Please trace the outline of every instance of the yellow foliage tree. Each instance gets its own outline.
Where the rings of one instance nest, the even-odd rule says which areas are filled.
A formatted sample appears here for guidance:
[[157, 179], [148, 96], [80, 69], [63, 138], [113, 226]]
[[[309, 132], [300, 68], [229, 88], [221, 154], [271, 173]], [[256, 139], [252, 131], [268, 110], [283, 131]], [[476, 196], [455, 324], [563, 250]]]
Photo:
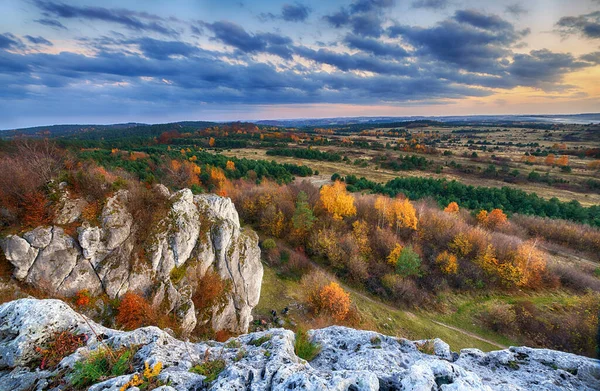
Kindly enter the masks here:
[[331, 281], [331, 283], [323, 287], [320, 293], [320, 310], [328, 313], [337, 321], [341, 321], [346, 318], [350, 309], [351, 300], [349, 294], [342, 289], [337, 283]]
[[387, 258], [388, 263], [394, 266], [396, 265], [401, 253], [403, 249], [403, 246], [397, 243], [390, 253]]
[[417, 230], [418, 219], [417, 218], [415, 209], [411, 202], [407, 199], [397, 199], [392, 203], [395, 218], [396, 228], [408, 228], [413, 230]]
[[356, 214], [356, 208], [354, 204], [354, 196], [346, 191], [346, 185], [340, 181], [336, 181], [331, 185], [324, 185], [320, 191], [320, 200], [327, 211], [332, 214], [334, 219], [339, 220], [346, 216], [352, 216]]
[[465, 234], [461, 232], [455, 236], [448, 246], [453, 253], [461, 257], [465, 257], [470, 254], [473, 248], [473, 245]]
[[458, 266], [457, 257], [453, 254], [452, 254], [447, 251], [443, 251], [443, 252], [439, 254], [436, 258], [436, 264], [438, 264], [442, 272], [446, 274], [456, 274], [458, 270]]
[[369, 242], [369, 236], [368, 238], [369, 228], [367, 222], [361, 219], [356, 221], [352, 224], [353, 230], [352, 234], [362, 256], [368, 257], [371, 252], [371, 248]]
[[215, 140], [212, 136], [209, 140], [209, 146], [212, 147], [215, 145]]
[[546, 260], [545, 255], [536, 245], [537, 243], [534, 239], [523, 243], [518, 247], [513, 265], [519, 270], [521, 277], [516, 285], [534, 287], [540, 285], [542, 273], [546, 267]]
[[384, 222], [393, 220], [393, 210], [391, 206], [391, 198], [384, 196], [378, 196], [375, 201], [374, 206], [377, 212], [378, 220], [378, 226], [382, 229]]
[[445, 212], [450, 213], [458, 213], [459, 211], [459, 205], [455, 202], [450, 202], [444, 210]]
[[487, 210], [481, 210], [476, 216], [478, 223], [484, 226], [487, 224], [488, 217], [488, 213]]

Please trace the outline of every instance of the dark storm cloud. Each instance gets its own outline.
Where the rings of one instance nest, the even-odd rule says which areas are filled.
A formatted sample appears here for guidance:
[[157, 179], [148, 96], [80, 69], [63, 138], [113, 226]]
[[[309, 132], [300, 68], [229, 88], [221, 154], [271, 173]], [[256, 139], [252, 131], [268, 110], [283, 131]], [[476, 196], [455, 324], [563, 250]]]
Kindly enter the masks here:
[[565, 74], [590, 65], [583, 62], [577, 61], [571, 54], [559, 53], [554, 53], [548, 50], [545, 49], [532, 51], [528, 54], [514, 54], [513, 61], [506, 69], [510, 77], [514, 79], [517, 85], [531, 86], [544, 88], [550, 84], [555, 84], [559, 82]]
[[580, 57], [581, 60], [586, 61], [597, 64], [600, 64], [600, 51], [596, 52], [595, 52], [584, 55]]
[[0, 34], [0, 49], [22, 49], [24, 46], [20, 39], [14, 35], [10, 33], [3, 33], [5, 34]]
[[330, 25], [336, 28], [349, 27], [354, 34], [367, 37], [379, 37], [383, 32], [382, 25], [384, 21], [383, 11], [394, 6], [395, 0], [355, 0], [350, 4], [349, 8], [342, 7], [337, 12], [324, 16], [324, 20]]
[[435, 9], [433, 10], [440, 9], [445, 9], [449, 4], [449, 0], [417, 0], [412, 2], [412, 7], [415, 8], [420, 8]]
[[236, 48], [245, 53], [252, 53], [265, 52], [275, 54], [285, 58], [291, 58], [292, 52], [288, 46], [292, 44], [292, 40], [288, 37], [272, 33], [262, 33], [250, 34], [241, 26], [232, 22], [226, 21], [220, 21], [218, 22], [205, 24], [206, 27], [211, 30], [214, 35], [214, 39], [232, 47]]
[[595, 12], [578, 16], [572, 16], [562, 17], [556, 24], [557, 29], [561, 34], [566, 35], [578, 34], [587, 38], [594, 39], [600, 38], [600, 11]]
[[517, 32], [511, 24], [495, 15], [486, 15], [473, 11], [457, 11], [453, 17], [440, 22], [432, 27], [419, 27], [395, 24], [388, 29], [389, 36], [393, 38], [401, 38], [413, 46], [421, 56], [425, 56], [456, 64], [463, 69], [475, 72], [497, 73], [500, 65], [499, 61], [508, 56], [511, 52], [509, 48], [518, 42], [526, 32]]
[[308, 6], [298, 3], [293, 4], [286, 4], [282, 6], [281, 15], [282, 19], [286, 21], [299, 22], [305, 21], [309, 16], [312, 11]]
[[34, 21], [36, 22], [43, 25], [55, 28], [67, 30], [67, 28], [59, 21], [55, 19], [46, 18], [42, 18]]
[[399, 45], [386, 43], [376, 39], [349, 34], [345, 37], [344, 42], [349, 48], [356, 49], [371, 53], [378, 56], [406, 57], [408, 54], [406, 50]]
[[26, 35], [25, 38], [30, 42], [34, 44], [41, 45], [49, 46], [53, 46], [53, 43], [46, 39], [40, 36], [34, 37], [35, 36]]
[[165, 20], [161, 17], [144, 12], [138, 12], [125, 9], [111, 9], [99, 7], [84, 6], [80, 7], [47, 0], [34, 0], [34, 4], [48, 17], [63, 18], [67, 19], [76, 18], [116, 23], [130, 29], [140, 31], [148, 31], [170, 36], [178, 36], [177, 31], [165, 25]]

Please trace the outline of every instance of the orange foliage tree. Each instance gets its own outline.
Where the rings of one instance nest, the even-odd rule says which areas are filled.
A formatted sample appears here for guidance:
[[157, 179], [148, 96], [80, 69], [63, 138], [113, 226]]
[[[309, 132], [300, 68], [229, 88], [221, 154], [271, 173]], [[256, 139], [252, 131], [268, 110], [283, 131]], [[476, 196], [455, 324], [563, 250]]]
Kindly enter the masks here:
[[226, 170], [233, 171], [235, 170], [235, 163], [232, 161], [228, 160], [226, 164]]
[[555, 155], [553, 154], [548, 154], [546, 158], [545, 159], [545, 164], [548, 165], [554, 165], [555, 161]]
[[566, 155], [561, 155], [556, 162], [557, 165], [560, 166], [568, 166], [569, 164], [569, 157]]
[[215, 145], [215, 140], [212, 136], [209, 140], [209, 146], [212, 147]]
[[340, 181], [336, 181], [331, 185], [324, 185], [320, 191], [320, 200], [327, 211], [332, 214], [334, 219], [339, 220], [346, 216], [352, 216], [356, 214], [356, 208], [354, 204], [354, 196], [346, 191], [346, 185]]
[[459, 211], [459, 205], [455, 202], [450, 202], [444, 210], [445, 212], [450, 213], [458, 213]]
[[319, 310], [328, 313], [337, 321], [341, 321], [345, 319], [350, 309], [351, 300], [349, 294], [342, 289], [337, 283], [332, 282], [322, 288], [319, 295], [320, 301]]
[[508, 218], [501, 209], [493, 209], [489, 214], [486, 210], [482, 210], [478, 213], [477, 218], [478, 222], [483, 226], [489, 229], [494, 229], [502, 226], [508, 222]]
[[453, 254], [452, 254], [447, 251], [443, 251], [443, 252], [439, 254], [436, 258], [436, 264], [438, 264], [442, 272], [446, 274], [456, 274], [458, 270], [458, 266], [457, 257]]
[[48, 201], [46, 195], [40, 191], [35, 191], [35, 192], [23, 195], [21, 203], [22, 211], [23, 209], [22, 225], [26, 227], [36, 227], [44, 224], [49, 221], [48, 209], [47, 207]]
[[139, 327], [151, 324], [154, 318], [154, 314], [150, 305], [142, 296], [132, 292], [127, 292], [122, 297], [117, 310], [116, 322], [128, 330], [139, 328]]

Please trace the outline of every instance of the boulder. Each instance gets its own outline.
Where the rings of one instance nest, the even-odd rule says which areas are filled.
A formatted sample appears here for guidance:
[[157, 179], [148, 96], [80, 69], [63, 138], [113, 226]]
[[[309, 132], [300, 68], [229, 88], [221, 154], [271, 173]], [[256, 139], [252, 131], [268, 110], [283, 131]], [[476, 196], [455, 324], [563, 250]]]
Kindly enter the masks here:
[[86, 200], [80, 199], [71, 199], [65, 194], [61, 201], [61, 207], [57, 210], [55, 219], [54, 220], [54, 224], [63, 225], [70, 224], [78, 220], [87, 204]]
[[39, 250], [31, 245], [27, 240], [15, 235], [10, 235], [0, 241], [0, 245], [4, 253], [6, 258], [15, 268], [13, 272], [14, 277], [19, 280], [25, 279], [39, 252]]

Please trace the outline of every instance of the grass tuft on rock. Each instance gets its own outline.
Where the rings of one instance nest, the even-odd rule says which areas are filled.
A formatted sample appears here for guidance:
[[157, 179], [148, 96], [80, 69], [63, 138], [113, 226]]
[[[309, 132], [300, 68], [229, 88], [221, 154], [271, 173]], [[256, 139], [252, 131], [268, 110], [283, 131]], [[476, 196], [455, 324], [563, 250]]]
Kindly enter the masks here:
[[301, 358], [307, 361], [311, 361], [320, 353], [321, 349], [320, 345], [311, 341], [307, 334], [304, 330], [299, 330], [296, 334], [294, 348], [296, 355]]

